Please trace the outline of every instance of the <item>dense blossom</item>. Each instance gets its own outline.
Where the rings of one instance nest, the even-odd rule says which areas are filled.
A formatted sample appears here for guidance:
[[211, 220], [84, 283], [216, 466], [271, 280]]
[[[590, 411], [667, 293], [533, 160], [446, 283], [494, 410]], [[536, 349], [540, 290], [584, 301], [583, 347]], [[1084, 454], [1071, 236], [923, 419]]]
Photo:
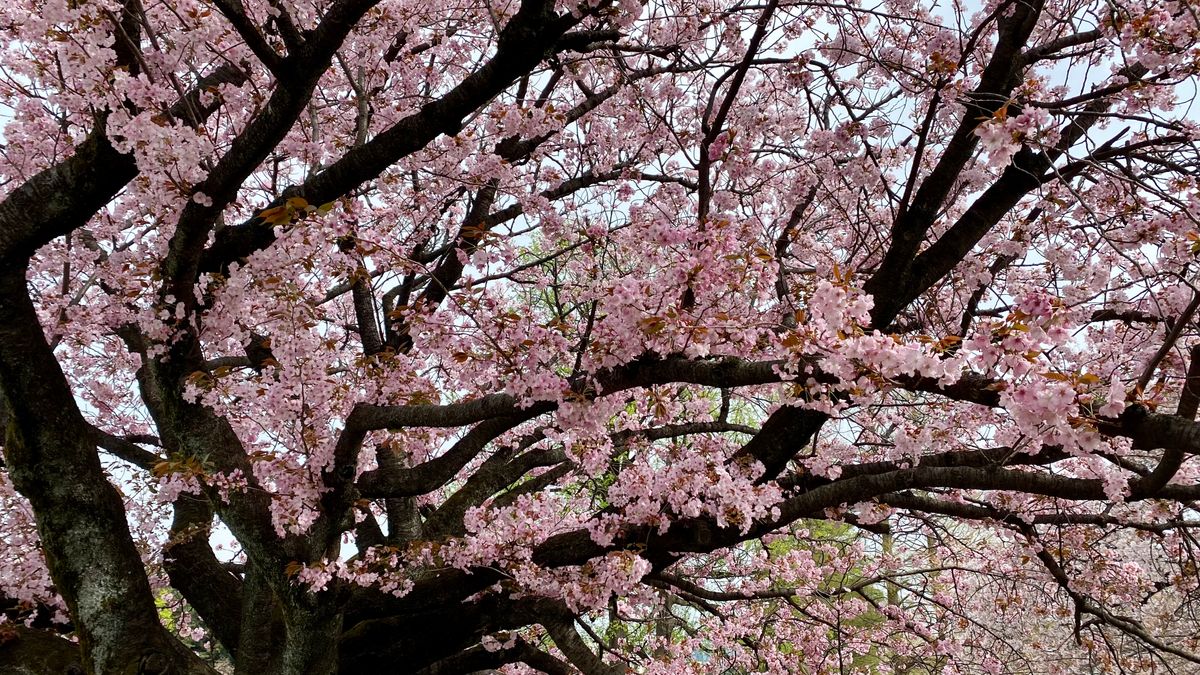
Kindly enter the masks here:
[[0, 6], [0, 446], [0, 671], [39, 637], [89, 672], [295, 672], [982, 673], [1185, 672], [1199, 663], [1200, 338], [1196, 259], [1200, 252], [1199, 128], [1189, 101], [1200, 81], [1200, 8], [1187, 1], [994, 0], [979, 4], [545, 0], [444, 3], [410, 0], [53, 0]]

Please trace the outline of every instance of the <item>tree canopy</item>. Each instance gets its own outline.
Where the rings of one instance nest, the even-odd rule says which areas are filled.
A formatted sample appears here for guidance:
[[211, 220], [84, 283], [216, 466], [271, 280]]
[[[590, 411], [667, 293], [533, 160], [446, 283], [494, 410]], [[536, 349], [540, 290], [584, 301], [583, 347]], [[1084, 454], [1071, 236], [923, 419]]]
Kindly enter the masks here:
[[1200, 190], [1196, 88], [1200, 62], [1200, 8], [1188, 0], [790, 1], [576, 0], [20, 0], [0, 6], [0, 424], [0, 672], [115, 674], [544, 673], [1002, 673], [1194, 672], [1200, 662], [1200, 423]]

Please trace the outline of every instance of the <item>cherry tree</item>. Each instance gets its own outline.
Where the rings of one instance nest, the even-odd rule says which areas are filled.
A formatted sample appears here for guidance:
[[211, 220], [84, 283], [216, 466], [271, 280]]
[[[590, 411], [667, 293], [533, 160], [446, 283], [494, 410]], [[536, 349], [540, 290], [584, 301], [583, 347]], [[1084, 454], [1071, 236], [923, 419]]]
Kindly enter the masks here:
[[0, 671], [49, 673], [955, 673], [1190, 672], [1200, 664], [1200, 423], [1200, 159], [1194, 99], [1200, 67], [1200, 8], [1185, 0], [993, 0], [983, 3], [649, 0], [434, 2], [410, 0], [20, 0], [2, 7], [0, 202]]

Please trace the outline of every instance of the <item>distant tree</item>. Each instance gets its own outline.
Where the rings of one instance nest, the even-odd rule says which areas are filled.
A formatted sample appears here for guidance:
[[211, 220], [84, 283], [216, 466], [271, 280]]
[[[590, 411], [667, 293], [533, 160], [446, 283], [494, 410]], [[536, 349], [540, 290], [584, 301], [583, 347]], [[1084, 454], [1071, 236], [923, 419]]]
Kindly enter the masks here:
[[841, 2], [290, 0], [17, 0], [0, 8], [3, 145], [0, 155], [0, 407], [4, 429], [0, 486], [0, 671], [103, 673], [571, 673], [806, 673], [1193, 672], [1199, 662], [1200, 330], [1200, 194], [1195, 97], [1200, 58], [1200, 7], [1170, 0], [1001, 0], [984, 3]]

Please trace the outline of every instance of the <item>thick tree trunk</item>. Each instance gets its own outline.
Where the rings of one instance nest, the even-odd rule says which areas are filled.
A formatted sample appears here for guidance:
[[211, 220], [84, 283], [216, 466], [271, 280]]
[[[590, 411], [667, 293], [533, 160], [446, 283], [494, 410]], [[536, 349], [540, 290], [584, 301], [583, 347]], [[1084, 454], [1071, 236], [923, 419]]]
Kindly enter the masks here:
[[24, 265], [0, 273], [0, 385], [9, 414], [3, 452], [14, 486], [32, 505], [46, 562], [56, 587], [68, 605], [79, 636], [87, 672], [114, 675], [150, 673], [201, 673], [212, 672], [159, 624], [152, 592], [139, 555], [128, 530], [122, 500], [104, 475], [90, 431], [73, 398], [65, 378], [46, 341], [26, 288]]
[[333, 675], [338, 673], [338, 640], [342, 626], [342, 613], [330, 604], [314, 604], [310, 607], [293, 609], [285, 614], [286, 638], [279, 671], [280, 675]]

